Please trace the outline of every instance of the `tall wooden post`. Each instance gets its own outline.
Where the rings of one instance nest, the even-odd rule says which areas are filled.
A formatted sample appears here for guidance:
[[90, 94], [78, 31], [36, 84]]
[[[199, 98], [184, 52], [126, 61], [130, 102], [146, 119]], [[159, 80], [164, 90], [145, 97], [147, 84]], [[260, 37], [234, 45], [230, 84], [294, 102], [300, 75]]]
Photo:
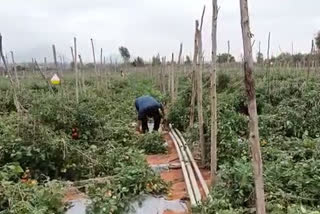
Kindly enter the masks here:
[[198, 37], [198, 46], [199, 48], [198, 61], [200, 64], [200, 66], [198, 66], [198, 73], [197, 96], [198, 117], [199, 127], [199, 142], [201, 150], [201, 161], [202, 165], [205, 165], [206, 157], [206, 148], [204, 136], [204, 127], [203, 108], [203, 89], [202, 78], [203, 62], [202, 43], [202, 32], [203, 20], [205, 12], [205, 6], [204, 6], [202, 15]]
[[180, 43], [179, 56], [178, 61], [178, 65], [180, 65], [181, 64], [181, 60], [183, 48], [183, 43]]
[[211, 74], [211, 85], [210, 89], [211, 93], [211, 143], [211, 177], [212, 185], [216, 184], [217, 168], [217, 104], [216, 83], [216, 71], [217, 65], [216, 67], [217, 49], [217, 23], [218, 11], [217, 0], [212, 0], [213, 11], [212, 18], [212, 54], [211, 65], [212, 69]]
[[270, 99], [270, 75], [271, 67], [270, 69], [271, 64], [270, 59], [270, 44], [271, 36], [271, 32], [269, 32], [268, 37], [268, 42], [267, 57], [267, 79], [268, 95]]
[[171, 103], [173, 104], [175, 100], [175, 78], [174, 63], [175, 65], [174, 58], [174, 53], [172, 53], [171, 68], [169, 72], [171, 73], [169, 73], [170, 79], [169, 77], [170, 81], [170, 89], [171, 99]]
[[307, 79], [309, 79], [310, 71], [310, 67], [312, 66], [313, 62], [314, 45], [314, 40], [312, 40], [311, 46], [311, 50], [309, 55], [307, 63], [308, 63], [307, 75]]
[[13, 51], [9, 52], [11, 53], [12, 63], [15, 76], [16, 84], [17, 82], [17, 87], [20, 88], [20, 82], [18, 77], [16, 63], [15, 62], [14, 55]]
[[248, 5], [248, 0], [240, 0], [241, 22], [243, 42], [244, 56], [244, 62], [245, 84], [248, 100], [249, 124], [249, 139], [251, 146], [251, 150], [252, 162], [254, 177], [255, 186], [256, 202], [256, 214], [266, 214], [265, 203], [264, 189], [263, 170], [263, 166], [261, 154], [259, 133], [258, 120], [256, 100], [256, 96], [254, 79], [253, 74], [253, 66], [254, 68], [252, 53], [251, 39], [253, 35], [250, 30], [249, 16]]
[[193, 62], [192, 71], [192, 75], [191, 79], [192, 89], [191, 96], [190, 113], [190, 117], [189, 126], [193, 128], [195, 116], [195, 108], [196, 98], [197, 80], [196, 69], [198, 62], [198, 56], [199, 52], [198, 41], [199, 28], [199, 24], [198, 20], [196, 20], [195, 25], [195, 29], [194, 48]]
[[229, 39], [227, 43], [228, 47], [228, 51], [227, 62], [229, 65], [230, 61], [230, 41]]
[[[93, 55], [94, 69], [97, 76], [98, 74], [96, 59], [95, 51], [93, 39], [91, 38], [92, 53]], [[97, 78], [98, 80], [98, 75]]]
[[103, 70], [103, 50], [101, 47], [100, 54], [100, 72], [104, 71]]
[[11, 86], [12, 86], [14, 96], [13, 94], [13, 97], [15, 106], [18, 113], [21, 113], [22, 109], [20, 108], [22, 107], [19, 101], [18, 102], [17, 91], [16, 86], [14, 82], [11, 74], [9, 70], [6, 57], [4, 56], [2, 42], [2, 36], [0, 33], [0, 56], [4, 65], [4, 68], [9, 78]]
[[54, 62], [56, 70], [58, 70], [58, 65], [56, 51], [55, 45], [53, 43], [52, 47], [53, 53]]
[[81, 69], [80, 72], [81, 70], [81, 76], [82, 88], [85, 93], [85, 83], [84, 70], [84, 66], [81, 55], [79, 53], [78, 58], [79, 56], [79, 61]]
[[182, 55], [183, 47], [183, 43], [180, 43], [179, 55], [178, 60], [177, 69], [175, 73], [176, 74], [175, 77], [175, 98], [179, 97], [178, 96], [179, 84], [179, 74], [182, 67], [181, 68], [181, 64], [183, 64], [183, 59]]
[[78, 71], [77, 58], [77, 47], [76, 38], [74, 38], [74, 53], [73, 55], [74, 59], [73, 57], [74, 63], [74, 69], [76, 76], [76, 101], [78, 105], [79, 103], [79, 75]]
[[165, 79], [166, 73], [166, 57], [162, 57], [161, 71], [162, 75], [161, 83], [163, 91], [162, 91], [165, 95], [166, 91], [166, 77]]

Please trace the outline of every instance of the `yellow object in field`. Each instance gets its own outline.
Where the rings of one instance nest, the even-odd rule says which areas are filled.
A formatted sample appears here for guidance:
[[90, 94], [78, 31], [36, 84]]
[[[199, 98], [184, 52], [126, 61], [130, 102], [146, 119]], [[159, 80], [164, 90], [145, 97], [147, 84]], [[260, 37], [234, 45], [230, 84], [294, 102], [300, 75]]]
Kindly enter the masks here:
[[55, 75], [51, 78], [51, 83], [54, 85], [60, 85], [60, 81], [61, 83], [60, 79], [57, 74], [53, 74]]

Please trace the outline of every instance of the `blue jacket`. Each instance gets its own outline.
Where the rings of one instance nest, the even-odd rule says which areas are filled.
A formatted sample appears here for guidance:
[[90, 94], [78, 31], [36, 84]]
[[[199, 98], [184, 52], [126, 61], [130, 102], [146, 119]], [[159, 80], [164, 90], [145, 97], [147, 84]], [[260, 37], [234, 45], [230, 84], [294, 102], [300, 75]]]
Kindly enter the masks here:
[[140, 120], [144, 119], [148, 117], [152, 117], [155, 114], [159, 114], [159, 109], [163, 109], [163, 106], [157, 100], [150, 96], [143, 96], [138, 98], [137, 98], [135, 102], [136, 109], [138, 113], [138, 120]]

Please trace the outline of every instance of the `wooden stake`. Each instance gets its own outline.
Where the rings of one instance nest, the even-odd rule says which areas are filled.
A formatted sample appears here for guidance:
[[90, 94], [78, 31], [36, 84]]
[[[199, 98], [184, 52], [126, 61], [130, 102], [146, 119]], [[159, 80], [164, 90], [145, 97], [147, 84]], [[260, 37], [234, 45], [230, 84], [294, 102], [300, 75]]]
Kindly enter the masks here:
[[52, 48], [53, 52], [54, 62], [56, 70], [58, 70], [58, 66], [56, 53], [56, 49], [54, 44], [53, 43]]
[[229, 39], [227, 44], [228, 46], [228, 51], [227, 62], [229, 65], [230, 61], [230, 42]]
[[268, 95], [270, 99], [270, 64], [271, 66], [270, 57], [270, 44], [271, 36], [271, 32], [269, 32], [268, 38], [268, 42], [267, 57], [267, 79], [268, 91]]
[[103, 64], [103, 50], [101, 47], [100, 54], [100, 72], [102, 72]]
[[181, 63], [181, 60], [183, 48], [183, 43], [180, 43], [180, 48], [179, 52], [178, 65], [182, 64]]
[[[94, 46], [93, 40], [91, 37], [92, 54], [93, 54], [94, 66], [95, 73], [98, 75], [97, 64], [96, 63], [95, 49]], [[98, 77], [97, 75], [97, 80], [98, 78]]]
[[312, 39], [311, 48], [310, 54], [308, 58], [308, 62], [307, 77], [307, 81], [309, 79], [310, 71], [310, 67], [313, 60], [314, 46], [314, 39], [313, 41]]
[[170, 86], [171, 102], [173, 104], [175, 100], [175, 78], [174, 63], [174, 53], [172, 53], [171, 67], [169, 75], [170, 77], [169, 79], [171, 83], [170, 83], [171, 85]]
[[192, 89], [191, 99], [190, 112], [190, 120], [189, 127], [193, 127], [194, 123], [195, 116], [195, 112], [196, 94], [197, 83], [196, 66], [197, 68], [199, 50], [198, 43], [199, 25], [198, 19], [197, 21], [196, 19], [195, 25], [195, 29], [194, 48], [193, 62], [192, 71], [192, 75], [191, 79]]
[[84, 93], [85, 91], [85, 86], [86, 88], [85, 83], [84, 70], [84, 66], [81, 55], [80, 54], [78, 55], [81, 68], [81, 70], [80, 68], [81, 74], [82, 86]]
[[[213, 11], [212, 18], [212, 56], [211, 65], [212, 69], [211, 76], [211, 85], [210, 89], [211, 93], [211, 177], [212, 185], [215, 185], [216, 181], [217, 173], [217, 133], [218, 129], [217, 128], [217, 105], [216, 84], [216, 71], [217, 65], [216, 67], [217, 49], [217, 25], [218, 11], [217, 0], [212, 0]], [[228, 56], [229, 58], [229, 54], [228, 52]], [[229, 45], [229, 40], [228, 43]]]
[[44, 57], [44, 67], [45, 67], [44, 71], [46, 72], [48, 68], [47, 67], [47, 59], [48, 58]]
[[166, 76], [165, 78], [166, 72], [166, 57], [162, 57], [162, 63], [161, 67], [162, 77], [161, 82], [163, 91], [162, 91], [165, 95], [166, 91]]
[[202, 76], [203, 62], [202, 43], [202, 32], [203, 20], [205, 12], [206, 7], [204, 6], [202, 15], [200, 27], [198, 35], [198, 44], [199, 50], [198, 59], [198, 63], [200, 63], [200, 66], [198, 66], [198, 75], [197, 94], [197, 102], [198, 112], [199, 132], [199, 138], [200, 136], [199, 142], [201, 150], [201, 162], [204, 167], [206, 160], [206, 149], [204, 135], [204, 127], [203, 110], [203, 106], [202, 108], [203, 102], [203, 95]]
[[253, 35], [250, 30], [249, 16], [248, 5], [248, 0], [240, 0], [241, 22], [243, 42], [244, 54], [244, 62], [245, 84], [246, 90], [248, 98], [249, 126], [249, 130], [250, 132], [249, 139], [251, 146], [252, 163], [254, 175], [255, 188], [256, 200], [256, 214], [266, 214], [265, 203], [264, 189], [263, 172], [263, 166], [261, 154], [258, 121], [256, 98], [255, 86], [253, 74], [253, 59], [252, 54], [251, 39]]
[[53, 92], [53, 90], [49, 80], [47, 79], [44, 73], [38, 64], [36, 60], [34, 60], [34, 64], [35, 66], [39, 71], [43, 79], [46, 83], [50, 92]]
[[17, 68], [15, 63], [14, 54], [12, 50], [11, 53], [10, 51], [11, 55], [13, 67], [14, 72], [15, 76], [15, 80], [17, 84], [17, 87], [20, 88], [20, 83], [17, 72]]
[[2, 35], [0, 33], [0, 56], [4, 65], [5, 70], [9, 78], [11, 86], [12, 86], [13, 92], [13, 97], [15, 106], [18, 113], [21, 113], [22, 110], [21, 109], [22, 107], [18, 99], [17, 94], [16, 86], [14, 82], [11, 74], [8, 67], [6, 59], [3, 53], [2, 39]]
[[75, 61], [75, 59], [73, 47], [70, 47], [72, 59], [73, 64]]
[[79, 76], [78, 72], [77, 59], [77, 48], [76, 37], [74, 37], [74, 56], [73, 54], [74, 60], [74, 69], [76, 76], [76, 101], [78, 105], [79, 103]]

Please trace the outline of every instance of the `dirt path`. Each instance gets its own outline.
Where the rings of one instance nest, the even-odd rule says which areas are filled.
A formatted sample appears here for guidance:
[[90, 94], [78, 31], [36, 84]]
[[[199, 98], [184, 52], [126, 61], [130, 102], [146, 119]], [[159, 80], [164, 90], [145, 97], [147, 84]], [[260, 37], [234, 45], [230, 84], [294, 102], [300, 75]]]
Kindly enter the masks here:
[[[188, 194], [181, 167], [174, 167], [174, 169], [167, 170], [160, 173], [162, 179], [172, 184], [167, 197], [169, 201], [170, 200], [185, 200], [189, 208], [190, 206]], [[164, 138], [168, 145], [168, 153], [159, 155], [151, 155], [147, 156], [147, 161], [150, 165], [169, 164], [176, 166], [180, 164], [179, 158], [173, 141], [168, 133], [164, 133]], [[201, 170], [202, 173], [205, 180], [209, 183], [210, 177], [210, 173], [206, 170]], [[163, 214], [184, 214], [191, 213], [189, 209], [189, 211], [177, 213], [170, 210], [168, 210]]]

